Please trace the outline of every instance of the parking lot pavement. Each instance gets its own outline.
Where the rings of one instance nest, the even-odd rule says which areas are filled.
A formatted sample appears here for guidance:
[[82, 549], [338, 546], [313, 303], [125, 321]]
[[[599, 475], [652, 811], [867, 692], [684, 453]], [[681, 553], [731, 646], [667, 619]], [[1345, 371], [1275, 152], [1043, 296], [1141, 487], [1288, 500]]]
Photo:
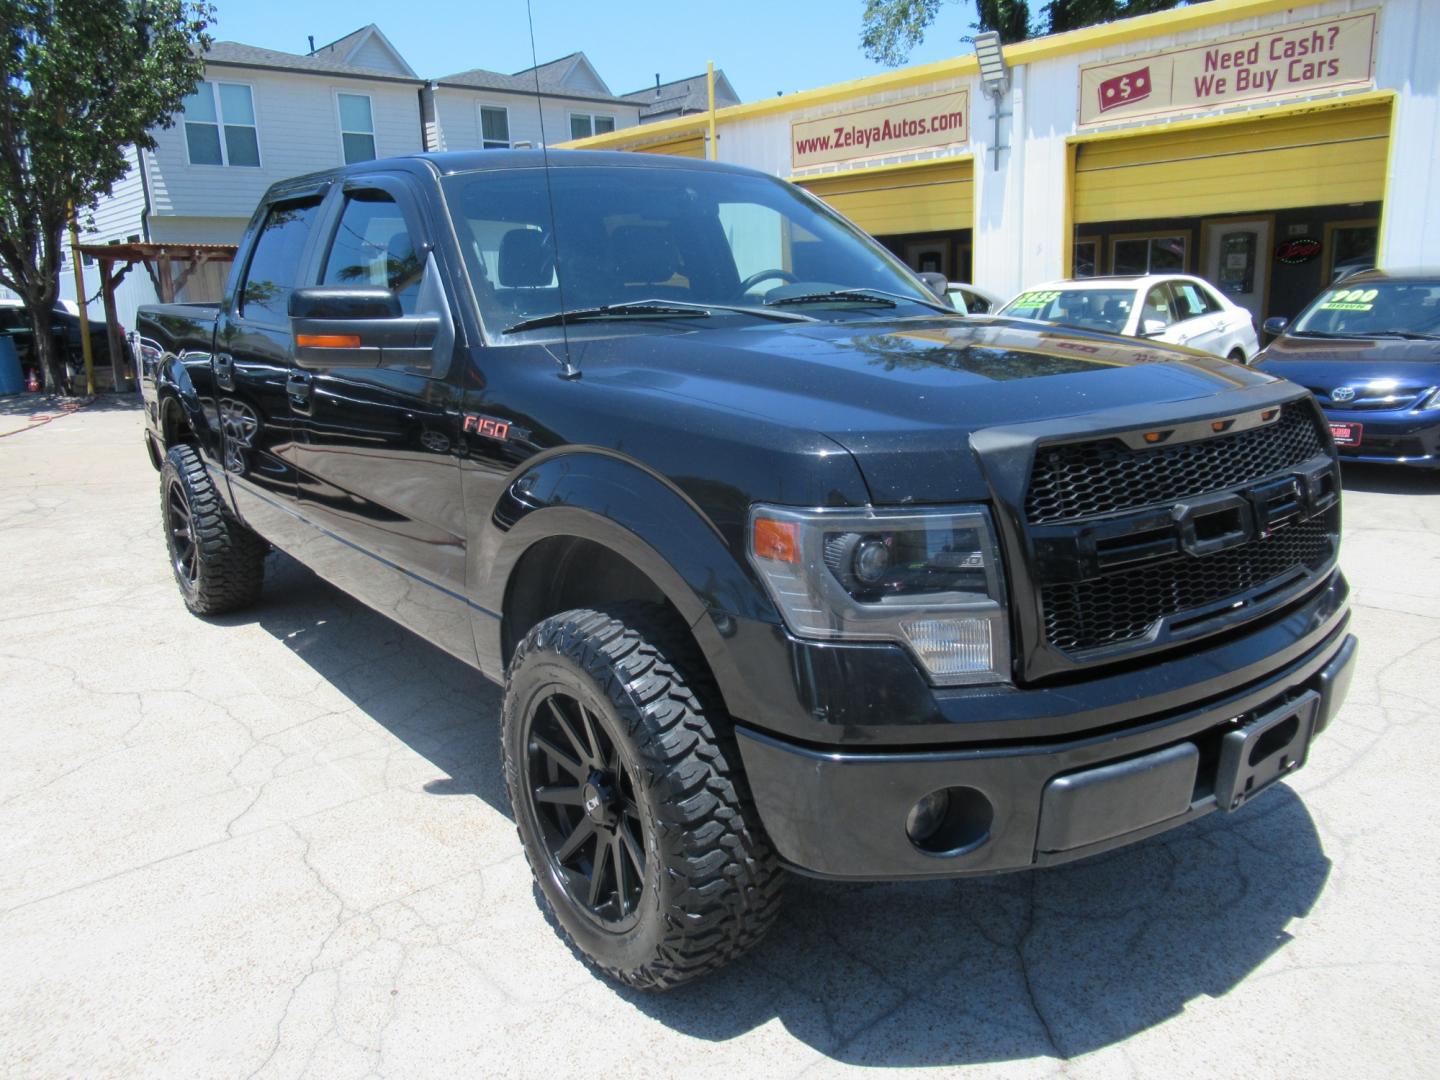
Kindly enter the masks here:
[[711, 980], [659, 998], [622, 991], [589, 975], [538, 914], [496, 765], [498, 693], [473, 672], [275, 555], [263, 606], [242, 617], [205, 621], [188, 616], [169, 576], [138, 410], [83, 411], [0, 441], [0, 725], [0, 1074], [7, 1076], [567, 1076], [598, 1067], [624, 1075], [827, 1075], [858, 1066], [972, 1066], [1001, 1075], [1408, 1076], [1440, 1074], [1440, 972], [1437, 675], [1440, 670], [1440, 478], [1373, 472], [1347, 475], [1345, 565], [1355, 589], [1359, 668], [1347, 706], [1296, 778], [1234, 816], [1214, 815], [1174, 834], [1066, 868], [981, 881], [847, 887], [795, 879], [781, 925], [755, 953]]

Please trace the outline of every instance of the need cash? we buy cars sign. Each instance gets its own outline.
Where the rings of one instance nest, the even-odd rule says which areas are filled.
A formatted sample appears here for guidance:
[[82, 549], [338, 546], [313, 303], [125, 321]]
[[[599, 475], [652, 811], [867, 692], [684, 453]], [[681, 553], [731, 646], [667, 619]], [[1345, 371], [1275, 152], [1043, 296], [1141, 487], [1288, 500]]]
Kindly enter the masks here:
[[1340, 14], [1332, 18], [1276, 27], [1221, 41], [1132, 57], [1126, 60], [1086, 65], [1080, 68], [1079, 123], [1081, 127], [1123, 120], [1196, 112], [1236, 103], [1277, 99], [1323, 90], [1370, 84], [1373, 80], [1373, 60], [1378, 10]]
[[820, 118], [791, 122], [792, 168], [797, 170], [816, 165], [886, 156], [916, 150], [963, 144], [969, 141], [969, 91], [963, 88], [951, 92], [828, 115]]

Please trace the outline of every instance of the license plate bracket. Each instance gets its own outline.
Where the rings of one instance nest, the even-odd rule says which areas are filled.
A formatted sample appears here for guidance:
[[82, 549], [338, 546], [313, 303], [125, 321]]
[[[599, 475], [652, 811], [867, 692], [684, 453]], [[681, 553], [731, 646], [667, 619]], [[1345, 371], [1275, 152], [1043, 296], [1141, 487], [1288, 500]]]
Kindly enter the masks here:
[[1363, 423], [1348, 423], [1331, 421], [1329, 425], [1333, 440], [1337, 446], [1361, 446], [1363, 435]]
[[1220, 756], [1216, 777], [1215, 796], [1220, 809], [1231, 813], [1285, 776], [1302, 766], [1307, 758], [1320, 698], [1318, 692], [1308, 691], [1301, 696], [1228, 733], [1222, 738]]

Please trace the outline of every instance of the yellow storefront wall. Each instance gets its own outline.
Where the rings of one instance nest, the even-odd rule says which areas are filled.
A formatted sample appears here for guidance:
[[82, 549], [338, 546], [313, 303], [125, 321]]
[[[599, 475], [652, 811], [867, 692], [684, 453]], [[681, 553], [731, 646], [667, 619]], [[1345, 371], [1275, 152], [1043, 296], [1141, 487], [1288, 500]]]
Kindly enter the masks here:
[[1229, 123], [1081, 143], [1077, 154], [1073, 216], [1076, 223], [1203, 216], [1382, 200], [1384, 196], [1390, 115], [1388, 103], [1319, 110], [1266, 120]]
[[968, 158], [894, 168], [863, 169], [795, 181], [874, 236], [947, 231], [972, 228], [974, 194], [973, 161]]

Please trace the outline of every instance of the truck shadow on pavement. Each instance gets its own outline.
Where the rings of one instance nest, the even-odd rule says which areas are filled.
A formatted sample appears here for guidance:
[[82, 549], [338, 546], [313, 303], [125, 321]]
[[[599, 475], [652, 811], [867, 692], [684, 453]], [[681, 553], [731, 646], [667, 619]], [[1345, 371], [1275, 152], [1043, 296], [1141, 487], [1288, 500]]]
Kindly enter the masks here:
[[1385, 494], [1440, 494], [1440, 470], [1356, 463], [1342, 465], [1342, 488], [1347, 491], [1361, 491]]
[[[1291, 921], [1307, 914], [1325, 888], [1331, 865], [1305, 804], [1283, 784], [1235, 815], [1214, 814], [1173, 833], [1069, 866], [988, 879], [888, 884], [837, 884], [792, 877], [784, 913], [767, 939], [751, 953], [716, 975], [658, 996], [601, 984], [638, 1012], [694, 1038], [723, 1042], [778, 1020], [790, 1035], [830, 1059], [857, 1065], [915, 1066], [1074, 1057], [1114, 1044], [1180, 1014], [1193, 999], [1225, 995], [1269, 960], [1283, 971]], [[267, 596], [254, 618], [372, 718], [449, 775], [423, 786], [436, 795], [475, 795], [509, 818], [498, 756], [499, 691], [472, 669], [322, 582], [284, 555], [274, 555], [268, 565]]]

